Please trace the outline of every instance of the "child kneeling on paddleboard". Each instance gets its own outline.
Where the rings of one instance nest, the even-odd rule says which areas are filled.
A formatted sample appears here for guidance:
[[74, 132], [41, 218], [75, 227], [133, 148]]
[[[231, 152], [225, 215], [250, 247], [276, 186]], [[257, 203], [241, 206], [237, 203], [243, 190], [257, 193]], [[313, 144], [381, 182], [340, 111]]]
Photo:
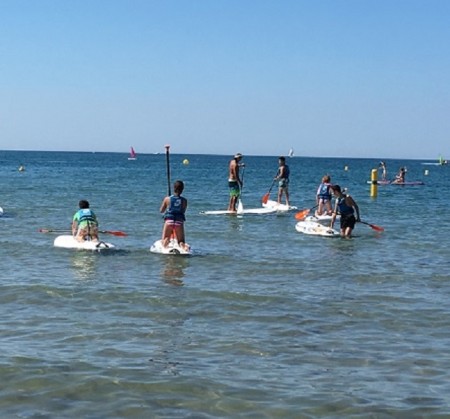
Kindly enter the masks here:
[[98, 241], [98, 223], [97, 218], [95, 214], [89, 207], [89, 202], [86, 200], [79, 200], [79, 210], [75, 214], [73, 218], [72, 225], [72, 234], [77, 240], [81, 242], [85, 240]]
[[184, 223], [186, 219], [185, 214], [187, 207], [187, 199], [181, 196], [184, 189], [184, 184], [181, 180], [174, 181], [174, 194], [170, 196], [166, 196], [163, 200], [159, 211], [164, 214], [164, 223], [162, 235], [162, 242], [164, 247], [167, 247], [173, 234], [180, 246], [187, 251], [188, 251], [190, 247], [185, 241]]
[[332, 197], [331, 192], [331, 177], [328, 175], [324, 175], [316, 193], [316, 203], [318, 207], [317, 212], [316, 210], [316, 215], [321, 215], [325, 213], [328, 215], [332, 215], [332, 210], [331, 201]]

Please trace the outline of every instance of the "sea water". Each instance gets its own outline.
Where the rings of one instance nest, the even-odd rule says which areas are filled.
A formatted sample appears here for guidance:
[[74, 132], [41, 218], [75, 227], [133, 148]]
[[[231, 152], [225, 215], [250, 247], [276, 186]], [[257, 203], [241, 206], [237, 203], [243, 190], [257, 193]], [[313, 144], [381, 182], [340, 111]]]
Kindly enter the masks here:
[[[208, 418], [227, 417], [271, 418], [326, 417], [450, 417], [450, 305], [450, 266], [448, 206], [450, 167], [426, 165], [421, 161], [386, 160], [390, 176], [401, 166], [407, 166], [407, 180], [422, 180], [425, 186], [379, 186], [377, 197], [371, 197], [367, 181], [380, 159], [311, 158], [295, 157], [286, 160], [291, 169], [291, 203], [301, 209], [313, 207], [319, 180], [327, 173], [351, 194], [360, 206], [362, 220], [385, 228], [382, 233], [358, 223], [352, 239], [305, 236], [295, 231], [295, 213], [237, 217], [200, 215], [200, 211], [226, 209], [228, 203], [227, 168], [231, 156], [170, 154], [170, 180], [183, 179], [189, 203], [185, 233], [195, 255], [187, 258], [150, 254], [150, 245], [161, 237], [160, 203], [169, 190], [166, 154], [139, 155], [137, 161], [128, 161], [128, 153], [0, 152], [0, 205], [4, 210], [0, 238], [0, 413], [2, 417]], [[114, 243], [119, 250], [99, 253], [53, 248], [54, 233], [41, 233], [38, 229], [68, 230], [79, 199], [88, 199], [100, 222], [100, 230], [126, 231], [126, 238], [103, 234], [102, 239]], [[261, 208], [261, 198], [268, 192], [277, 168], [277, 157], [245, 156], [243, 199], [244, 208]]]

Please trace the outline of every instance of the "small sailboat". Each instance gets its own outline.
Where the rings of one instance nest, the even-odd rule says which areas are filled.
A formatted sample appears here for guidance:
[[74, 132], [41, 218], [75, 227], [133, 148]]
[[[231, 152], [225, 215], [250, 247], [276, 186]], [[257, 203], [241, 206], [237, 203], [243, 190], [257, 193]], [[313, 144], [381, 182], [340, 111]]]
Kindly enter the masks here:
[[293, 157], [294, 153], [294, 152], [293, 148], [290, 148], [288, 155], [289, 157]]
[[133, 147], [130, 147], [130, 157], [129, 155], [128, 160], [135, 160], [137, 159], [137, 155]]

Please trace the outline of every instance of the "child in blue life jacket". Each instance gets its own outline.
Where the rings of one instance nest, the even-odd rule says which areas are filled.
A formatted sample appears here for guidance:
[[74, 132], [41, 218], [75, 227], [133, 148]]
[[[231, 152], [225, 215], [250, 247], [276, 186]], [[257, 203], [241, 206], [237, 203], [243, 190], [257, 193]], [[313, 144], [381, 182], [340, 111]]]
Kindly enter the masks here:
[[327, 215], [331, 215], [332, 213], [331, 198], [332, 200], [331, 187], [331, 177], [328, 175], [324, 175], [321, 183], [318, 188], [316, 195], [316, 203], [318, 207], [317, 212], [316, 210], [316, 215], [320, 216], [320, 215], [324, 214], [325, 209]]
[[79, 210], [74, 214], [72, 222], [72, 234], [77, 240], [81, 242], [87, 240], [98, 241], [98, 222], [97, 218], [95, 214], [89, 207], [89, 202], [86, 200], [79, 200]]
[[164, 223], [162, 237], [163, 246], [167, 247], [173, 234], [181, 247], [186, 250], [189, 250], [189, 246], [185, 241], [184, 223], [186, 219], [185, 214], [188, 204], [187, 199], [181, 196], [184, 189], [184, 184], [181, 180], [174, 181], [174, 193], [170, 196], [166, 196], [163, 200], [160, 208], [160, 212], [163, 213]]

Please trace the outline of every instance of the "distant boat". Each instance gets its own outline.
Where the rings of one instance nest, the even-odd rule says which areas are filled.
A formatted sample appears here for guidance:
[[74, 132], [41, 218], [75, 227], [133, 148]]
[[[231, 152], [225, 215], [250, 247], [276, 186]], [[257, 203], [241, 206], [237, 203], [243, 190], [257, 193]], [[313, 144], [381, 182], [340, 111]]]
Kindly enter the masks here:
[[128, 157], [128, 160], [135, 160], [137, 159], [137, 155], [133, 147], [131, 147], [130, 150], [130, 157]]
[[289, 157], [293, 157], [294, 153], [294, 151], [292, 147], [289, 151], [288, 155]]

